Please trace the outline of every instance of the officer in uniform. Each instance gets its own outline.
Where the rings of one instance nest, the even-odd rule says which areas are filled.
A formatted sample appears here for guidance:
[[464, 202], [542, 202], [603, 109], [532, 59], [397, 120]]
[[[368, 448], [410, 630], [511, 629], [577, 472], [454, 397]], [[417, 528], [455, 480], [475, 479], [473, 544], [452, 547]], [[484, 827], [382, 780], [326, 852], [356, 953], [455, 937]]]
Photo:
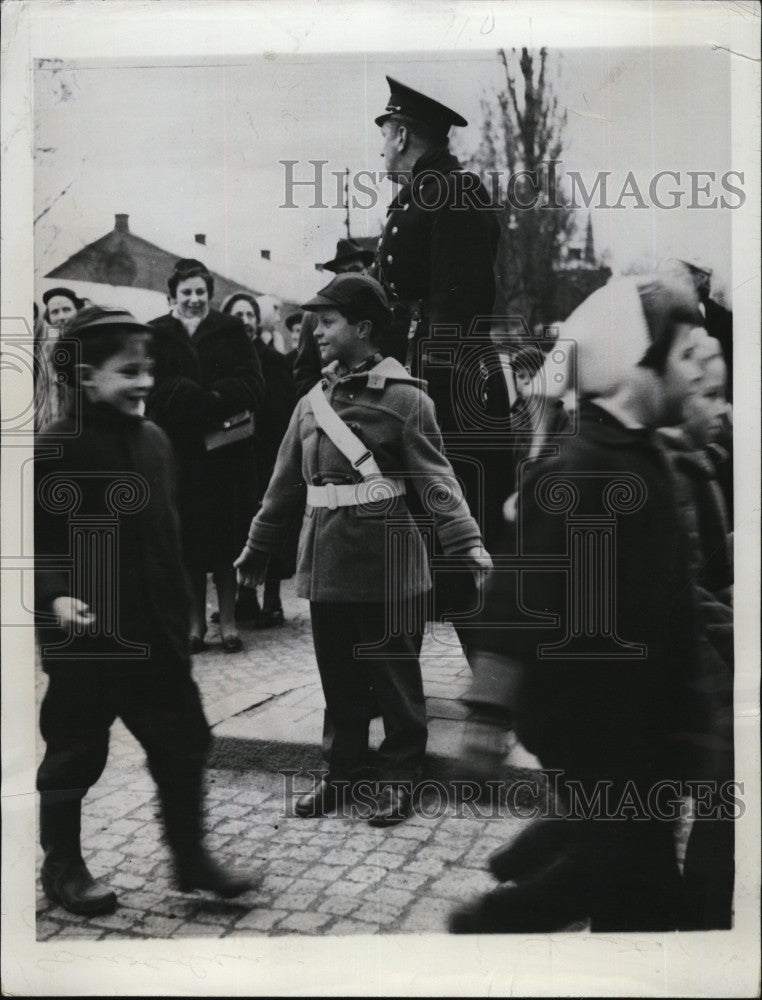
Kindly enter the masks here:
[[[412, 375], [426, 381], [442, 429], [447, 456], [463, 486], [468, 505], [481, 526], [487, 548], [494, 549], [503, 535], [502, 505], [513, 488], [508, 430], [510, 426], [508, 393], [499, 359], [488, 335], [495, 294], [494, 264], [500, 230], [488, 192], [477, 175], [464, 169], [448, 148], [449, 127], [468, 125], [463, 117], [439, 102], [387, 76], [391, 94], [384, 112], [374, 120], [383, 132], [383, 156], [388, 177], [402, 186], [391, 203], [371, 274], [380, 281], [394, 305], [396, 322], [407, 329], [406, 364]], [[477, 597], [463, 573], [448, 579], [444, 573], [436, 592], [435, 617], [449, 610], [466, 610]], [[468, 633], [459, 632], [462, 642]]]

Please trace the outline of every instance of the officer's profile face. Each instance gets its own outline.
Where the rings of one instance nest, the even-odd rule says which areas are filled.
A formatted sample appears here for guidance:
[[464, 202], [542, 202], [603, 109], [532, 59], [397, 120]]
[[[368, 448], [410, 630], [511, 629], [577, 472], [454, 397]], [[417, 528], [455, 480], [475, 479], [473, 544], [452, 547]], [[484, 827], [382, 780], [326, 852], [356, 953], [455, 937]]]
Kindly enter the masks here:
[[404, 169], [402, 158], [405, 144], [404, 137], [404, 127], [390, 119], [381, 125], [382, 139], [382, 147], [381, 156], [384, 161], [384, 168], [391, 180], [401, 179], [401, 175]]
[[340, 364], [350, 367], [360, 362], [368, 353], [368, 341], [360, 335], [359, 324], [351, 324], [336, 308], [324, 308], [317, 312], [318, 320], [314, 335], [324, 366], [338, 360]]

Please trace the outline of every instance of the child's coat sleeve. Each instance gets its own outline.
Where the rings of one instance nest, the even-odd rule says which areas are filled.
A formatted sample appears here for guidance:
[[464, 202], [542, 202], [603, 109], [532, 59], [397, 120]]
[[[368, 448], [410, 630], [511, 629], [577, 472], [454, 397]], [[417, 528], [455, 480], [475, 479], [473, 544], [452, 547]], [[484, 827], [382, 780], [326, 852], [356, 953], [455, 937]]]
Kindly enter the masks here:
[[405, 465], [425, 511], [433, 516], [437, 535], [446, 554], [454, 554], [482, 544], [481, 534], [477, 523], [471, 514], [451, 465], [444, 454], [442, 436], [436, 420], [434, 403], [422, 391], [406, 420], [402, 437], [403, 457]]
[[292, 415], [288, 428], [279, 448], [274, 470], [259, 512], [252, 521], [246, 546], [250, 549], [274, 553], [280, 550], [285, 535], [291, 525], [296, 514], [305, 507], [307, 490], [302, 471], [302, 447], [300, 435], [300, 420], [304, 406], [300, 402]]

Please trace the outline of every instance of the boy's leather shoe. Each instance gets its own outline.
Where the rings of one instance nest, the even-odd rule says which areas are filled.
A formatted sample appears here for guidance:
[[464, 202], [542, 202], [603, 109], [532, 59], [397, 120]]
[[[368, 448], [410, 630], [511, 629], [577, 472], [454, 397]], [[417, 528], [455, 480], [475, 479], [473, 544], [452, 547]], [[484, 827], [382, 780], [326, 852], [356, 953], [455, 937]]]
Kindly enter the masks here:
[[393, 825], [403, 822], [411, 813], [411, 793], [403, 787], [385, 786], [380, 792], [377, 799], [378, 806], [375, 812], [368, 821], [370, 826], [381, 827]]
[[339, 790], [335, 784], [324, 777], [316, 787], [314, 791], [303, 795], [296, 802], [294, 810], [297, 815], [303, 818], [309, 818], [322, 817], [335, 810], [339, 803]]
[[83, 915], [91, 915], [109, 913], [116, 909], [117, 899], [115, 892], [102, 885], [93, 879], [83, 861], [79, 860], [44, 864], [41, 874], [42, 887], [47, 898], [53, 902], [59, 904], [72, 913]]
[[247, 876], [237, 872], [228, 872], [220, 866], [204, 851], [200, 850], [196, 855], [176, 859], [177, 886], [181, 892], [190, 892], [196, 889], [210, 891], [223, 898], [234, 898], [254, 888], [254, 882]]

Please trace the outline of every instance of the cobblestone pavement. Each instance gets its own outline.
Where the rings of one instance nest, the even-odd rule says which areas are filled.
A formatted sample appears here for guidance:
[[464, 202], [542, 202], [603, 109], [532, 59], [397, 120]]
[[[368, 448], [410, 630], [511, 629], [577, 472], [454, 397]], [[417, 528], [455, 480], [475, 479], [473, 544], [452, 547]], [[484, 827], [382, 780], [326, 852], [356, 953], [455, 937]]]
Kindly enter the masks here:
[[[172, 888], [169, 852], [163, 843], [154, 786], [144, 764], [142, 750], [119, 721], [113, 726], [110, 758], [105, 773], [83, 802], [83, 848], [91, 872], [119, 892], [119, 908], [111, 915], [87, 918], [73, 915], [46, 900], [38, 883], [37, 939], [177, 938], [299, 934], [331, 935], [444, 931], [447, 914], [456, 902], [486, 889], [493, 882], [484, 869], [485, 857], [514, 834], [521, 820], [480, 816], [474, 809], [424, 796], [422, 813], [399, 826], [378, 831], [359, 818], [302, 819], [286, 815], [283, 777], [273, 771], [212, 769], [207, 773], [207, 846], [222, 862], [251, 871], [257, 880], [256, 889], [234, 901], [219, 901], [203, 894], [185, 895]], [[196, 658], [194, 672], [212, 725], [275, 695], [315, 682], [316, 673], [307, 606], [284, 587], [285, 627], [265, 632], [244, 631], [245, 652], [227, 657], [215, 643], [215, 625], [209, 629], [210, 650]], [[423, 664], [427, 691], [441, 696], [468, 675], [466, 663], [458, 656], [441, 657], [432, 649]], [[310, 787], [310, 777], [296, 778], [296, 789]], [[38, 698], [44, 693], [44, 675], [38, 674]]]
[[37, 938], [169, 938], [249, 935], [443, 932], [447, 914], [457, 901], [487, 888], [493, 880], [483, 870], [485, 855], [505, 841], [515, 820], [477, 817], [472, 810], [452, 805], [443, 811], [436, 798], [423, 802], [434, 818], [413, 815], [406, 823], [384, 830], [373, 829], [359, 818], [302, 819], [284, 814], [284, 780], [280, 775], [213, 770], [208, 773], [208, 847], [221, 862], [250, 871], [257, 881], [256, 889], [234, 901], [220, 901], [204, 894], [183, 895], [172, 888], [169, 852], [162, 842], [153, 787], [137, 755], [118, 753], [87, 799], [83, 824], [84, 853], [92, 873], [119, 892], [119, 908], [111, 915], [87, 918], [75, 916], [48, 902], [38, 889]]

